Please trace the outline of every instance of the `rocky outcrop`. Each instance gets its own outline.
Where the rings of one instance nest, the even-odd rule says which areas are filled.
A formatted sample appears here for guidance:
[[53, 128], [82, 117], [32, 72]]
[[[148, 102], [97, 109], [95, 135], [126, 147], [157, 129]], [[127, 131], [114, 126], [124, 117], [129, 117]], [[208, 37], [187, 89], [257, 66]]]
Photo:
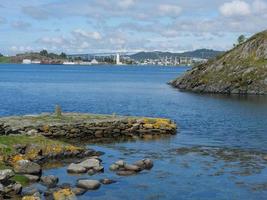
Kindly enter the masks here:
[[115, 163], [111, 165], [109, 169], [112, 171], [116, 171], [117, 175], [122, 176], [126, 176], [133, 175], [140, 172], [144, 170], [149, 170], [153, 168], [153, 161], [149, 159], [143, 159], [138, 161], [133, 164], [127, 164], [125, 161], [121, 160], [116, 161]]
[[267, 94], [267, 30], [253, 36], [245, 42], [237, 46], [233, 49], [214, 59], [195, 67], [187, 72], [182, 77], [170, 82], [171, 85], [179, 89], [203, 93], [212, 93], [235, 94]]
[[20, 134], [31, 135], [43, 135], [52, 138], [68, 138], [88, 140], [110, 139], [115, 138], [119, 139], [126, 138], [143, 138], [148, 135], [155, 136], [176, 134], [176, 124], [169, 119], [155, 118], [147, 118], [106, 116], [101, 118], [93, 117], [90, 115], [73, 113], [63, 114], [62, 118], [57, 118], [53, 115], [47, 114], [46, 115], [32, 116], [12, 117], [0, 118], [0, 135]]

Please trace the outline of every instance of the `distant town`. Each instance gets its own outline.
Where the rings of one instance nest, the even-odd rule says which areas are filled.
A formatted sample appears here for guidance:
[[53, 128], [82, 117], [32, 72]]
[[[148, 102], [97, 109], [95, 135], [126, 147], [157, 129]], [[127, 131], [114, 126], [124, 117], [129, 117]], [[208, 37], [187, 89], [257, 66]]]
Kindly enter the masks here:
[[105, 64], [124, 65], [146, 65], [169, 66], [191, 66], [193, 65], [207, 62], [209, 59], [213, 58], [222, 53], [221, 51], [217, 51], [205, 49], [201, 49], [197, 50], [180, 53], [160, 52], [158, 51], [150, 52], [128, 53], [108, 53], [86, 54], [72, 54], [68, 55], [64, 53], [58, 54], [53, 53], [49, 53], [46, 49], [39, 52], [33, 52], [18, 54], [15, 56], [8, 56], [0, 55], [0, 63], [11, 63], [34, 64], [52, 64], [75, 65], [101, 65]]

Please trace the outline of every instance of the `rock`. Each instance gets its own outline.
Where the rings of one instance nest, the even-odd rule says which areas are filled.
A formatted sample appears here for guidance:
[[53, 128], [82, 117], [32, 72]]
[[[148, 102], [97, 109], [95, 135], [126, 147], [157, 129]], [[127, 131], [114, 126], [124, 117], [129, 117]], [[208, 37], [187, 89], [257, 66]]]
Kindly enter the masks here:
[[53, 194], [53, 196], [54, 200], [75, 200], [77, 199], [75, 194], [74, 193], [71, 189], [60, 189], [62, 190], [55, 191]]
[[58, 187], [62, 189], [67, 189], [71, 188], [71, 184], [69, 183], [64, 183], [58, 186]]
[[18, 152], [20, 154], [25, 154], [25, 152], [27, 145], [17, 144], [13, 146], [15, 148], [16, 152]]
[[15, 183], [12, 187], [12, 189], [15, 195], [16, 194], [20, 194], [22, 190], [22, 185], [18, 183]]
[[94, 168], [100, 167], [100, 161], [97, 159], [92, 158], [88, 159], [78, 164], [81, 166], [87, 169], [88, 170]]
[[40, 197], [36, 195], [31, 195], [33, 196], [25, 196], [21, 199], [24, 200], [41, 200], [41, 198]]
[[140, 167], [136, 166], [137, 165], [125, 164], [124, 167], [124, 169], [128, 171], [129, 169], [129, 171], [133, 171], [137, 172], [141, 171]]
[[143, 169], [150, 170], [152, 167], [153, 169], [153, 161], [150, 159], [142, 159], [144, 160], [140, 160], [134, 163], [134, 165], [136, 165], [142, 169], [143, 171]]
[[73, 163], [69, 165], [67, 169], [67, 172], [70, 173], [86, 173], [87, 171], [87, 169], [81, 165], [79, 164], [75, 164]]
[[6, 169], [4, 170], [0, 170], [0, 183], [2, 183], [11, 178], [15, 175], [13, 171], [10, 169]]
[[30, 187], [24, 187], [22, 190], [22, 195], [25, 196], [31, 196], [37, 193], [39, 193], [39, 190], [36, 188], [32, 186], [28, 186]]
[[110, 165], [109, 169], [112, 171], [117, 171], [119, 168], [119, 166], [115, 164], [111, 164], [113, 165]]
[[4, 187], [0, 182], [0, 194], [4, 193]]
[[124, 167], [125, 163], [123, 160], [119, 160], [114, 163], [120, 167]]
[[79, 196], [84, 194], [84, 192], [85, 194], [87, 190], [82, 188], [74, 187], [76, 188], [72, 188], [72, 190], [76, 196]]
[[103, 179], [101, 179], [100, 182], [105, 185], [115, 183], [117, 182], [114, 180], [109, 179], [105, 178]]
[[57, 184], [59, 180], [58, 177], [57, 177], [53, 175], [48, 175], [50, 176], [42, 176], [40, 180], [41, 181], [41, 185], [42, 184], [48, 187], [48, 188], [52, 188], [56, 187]]
[[19, 161], [15, 163], [14, 168], [15, 172], [21, 174], [27, 174], [36, 175], [40, 175], [42, 170], [41, 171], [41, 166], [39, 164], [32, 162], [28, 160], [19, 160]]
[[29, 182], [33, 183], [34, 182], [38, 182], [40, 179], [40, 177], [35, 175], [25, 174], [24, 175], [29, 181]]
[[99, 181], [95, 180], [78, 180], [77, 185], [77, 187], [82, 188], [89, 190], [94, 190], [98, 189], [101, 185]]
[[116, 174], [120, 176], [127, 176], [134, 175], [137, 173], [134, 171], [129, 171], [121, 170], [116, 173]]
[[213, 59], [211, 59], [207, 62], [193, 67], [182, 76], [180, 76], [175, 80], [170, 82], [171, 85], [180, 89], [200, 93], [210, 93], [233, 94], [237, 94], [244, 95], [242, 94], [258, 95], [267, 94], [267, 85], [265, 81], [267, 77], [267, 72], [266, 68], [267, 62], [267, 30], [256, 34], [242, 43], [236, 46], [232, 49]]
[[145, 169], [150, 170], [152, 168], [153, 168], [154, 165], [152, 160], [150, 159], [144, 159], [145, 167]]
[[34, 129], [32, 129], [28, 131], [27, 130], [26, 135], [32, 136], [34, 136], [38, 135], [38, 131]]

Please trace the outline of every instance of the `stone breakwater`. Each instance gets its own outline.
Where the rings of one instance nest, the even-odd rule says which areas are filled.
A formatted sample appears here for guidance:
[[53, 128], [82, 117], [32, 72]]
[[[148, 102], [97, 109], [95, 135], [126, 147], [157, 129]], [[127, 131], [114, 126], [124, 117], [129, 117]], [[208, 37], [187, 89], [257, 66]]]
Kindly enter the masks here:
[[177, 128], [176, 124], [172, 121], [168, 119], [158, 118], [127, 117], [108, 115], [95, 115], [71, 113], [67, 113], [58, 118], [51, 114], [45, 114], [33, 116], [10, 117], [0, 118], [0, 135], [14, 135], [18, 134], [23, 135], [42, 135], [51, 138], [62, 138], [66, 139], [70, 138], [87, 139], [87, 141], [98, 139], [111, 139], [134, 138], [132, 139], [150, 137], [162, 135], [171, 135], [176, 134]]

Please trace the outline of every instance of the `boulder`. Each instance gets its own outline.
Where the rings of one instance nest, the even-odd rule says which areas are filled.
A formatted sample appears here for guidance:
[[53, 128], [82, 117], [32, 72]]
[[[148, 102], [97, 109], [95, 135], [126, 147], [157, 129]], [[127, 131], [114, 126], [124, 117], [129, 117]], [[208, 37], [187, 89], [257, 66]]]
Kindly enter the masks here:
[[154, 167], [152, 166], [154, 165], [152, 160], [150, 159], [142, 159], [144, 160], [140, 160], [134, 163], [134, 165], [138, 166], [139, 167], [143, 170], [144, 169], [149, 170]]
[[81, 165], [79, 164], [75, 164], [73, 163], [69, 165], [67, 169], [67, 172], [70, 173], [86, 173], [87, 171], [87, 169]]
[[42, 170], [41, 171], [41, 166], [39, 164], [32, 162], [28, 160], [19, 160], [19, 161], [15, 163], [14, 168], [15, 172], [21, 174], [27, 174], [36, 175], [40, 175]]
[[98, 189], [101, 185], [101, 183], [99, 181], [95, 180], [78, 180], [77, 183], [77, 187], [82, 188], [89, 190], [94, 190]]
[[40, 179], [40, 177], [35, 175], [25, 174], [24, 175], [29, 181], [29, 182], [33, 183], [34, 182], [38, 182]]
[[120, 167], [124, 167], [125, 163], [123, 160], [119, 160], [114, 163]]
[[125, 163], [124, 168], [126, 171], [133, 171], [137, 172], [141, 171], [141, 168], [136, 165], [126, 164]]
[[91, 159], [88, 159], [78, 164], [81, 166], [87, 169], [88, 170], [93, 168], [97, 168], [100, 167], [100, 162], [99, 160], [94, 158], [89, 158]]
[[74, 193], [71, 189], [60, 189], [62, 190], [55, 191], [53, 194], [53, 199], [56, 200], [75, 200], [77, 199], [75, 194]]
[[48, 188], [52, 188], [56, 187], [57, 184], [59, 180], [58, 177], [57, 177], [53, 175], [48, 175], [50, 176], [42, 176], [40, 180], [41, 184], [47, 186]]
[[22, 190], [22, 185], [18, 183], [16, 183], [12, 186], [12, 190], [14, 194], [20, 194]]
[[116, 171], [120, 168], [119, 167], [117, 164], [114, 164], [110, 165], [109, 169], [112, 171]]
[[0, 170], [0, 183], [2, 183], [13, 177], [15, 175], [13, 171], [10, 169], [6, 169], [4, 170]]

